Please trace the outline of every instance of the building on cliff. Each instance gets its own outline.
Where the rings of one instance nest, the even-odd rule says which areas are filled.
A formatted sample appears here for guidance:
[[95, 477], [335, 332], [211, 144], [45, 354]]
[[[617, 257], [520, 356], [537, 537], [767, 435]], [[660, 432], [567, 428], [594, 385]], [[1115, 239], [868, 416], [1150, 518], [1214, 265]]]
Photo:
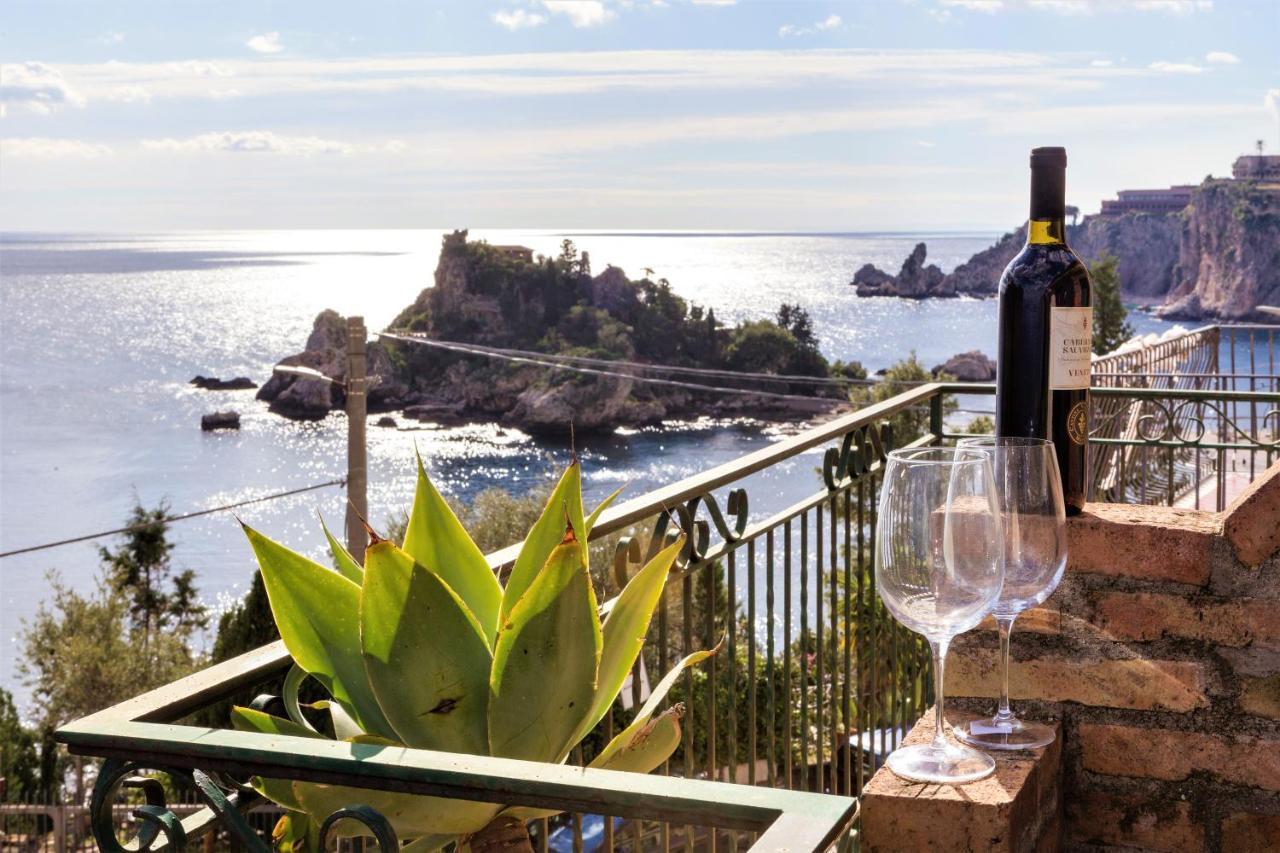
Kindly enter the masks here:
[[1181, 212], [1190, 202], [1195, 187], [1191, 185], [1178, 185], [1163, 189], [1151, 189], [1119, 190], [1115, 200], [1102, 200], [1100, 213], [1104, 216], [1117, 215], [1133, 212], [1166, 214]]
[[531, 263], [533, 259], [533, 250], [527, 247], [512, 244], [510, 245], [493, 245], [493, 249], [515, 260], [527, 263]]
[[1232, 171], [1233, 177], [1237, 180], [1268, 181], [1280, 182], [1280, 155], [1259, 155], [1246, 155], [1238, 157], [1233, 164]]

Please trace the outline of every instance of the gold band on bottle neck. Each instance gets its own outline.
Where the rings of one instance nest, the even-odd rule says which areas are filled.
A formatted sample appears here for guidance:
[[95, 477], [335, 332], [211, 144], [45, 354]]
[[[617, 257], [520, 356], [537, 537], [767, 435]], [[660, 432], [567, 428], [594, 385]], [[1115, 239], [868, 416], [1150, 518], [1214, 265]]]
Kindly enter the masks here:
[[1037, 220], [1031, 219], [1029, 223], [1028, 234], [1028, 243], [1035, 244], [1059, 244], [1065, 242], [1064, 227], [1063, 220]]

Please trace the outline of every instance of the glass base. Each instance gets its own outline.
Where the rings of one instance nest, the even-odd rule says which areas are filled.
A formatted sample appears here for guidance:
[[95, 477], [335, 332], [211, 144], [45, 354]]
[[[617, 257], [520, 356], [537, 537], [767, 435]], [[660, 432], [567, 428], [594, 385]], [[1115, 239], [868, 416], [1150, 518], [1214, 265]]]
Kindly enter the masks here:
[[1055, 735], [1052, 727], [1037, 723], [1023, 720], [1014, 717], [1008, 720], [997, 720], [993, 718], [984, 718], [967, 721], [954, 727], [953, 734], [960, 741], [983, 749], [1002, 750], [1026, 750], [1046, 746], [1054, 741]]
[[930, 743], [899, 748], [888, 757], [886, 764], [892, 772], [898, 776], [911, 781], [958, 785], [982, 779], [992, 774], [996, 764], [992, 757], [972, 749], [952, 744], [939, 748]]

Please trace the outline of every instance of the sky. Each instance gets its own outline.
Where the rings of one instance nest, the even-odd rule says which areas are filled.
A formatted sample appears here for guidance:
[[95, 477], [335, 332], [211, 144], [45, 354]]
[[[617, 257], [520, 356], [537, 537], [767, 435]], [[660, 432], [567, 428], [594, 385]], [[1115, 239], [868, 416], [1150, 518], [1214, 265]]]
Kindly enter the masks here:
[[526, 0], [434, 2], [257, 2], [7, 0], [0, 33], [0, 230], [74, 231], [273, 228], [549, 228], [655, 230], [851, 231], [995, 230], [1013, 228], [1026, 216], [1027, 151], [1035, 145], [1065, 145], [1069, 151], [1068, 200], [1088, 213], [1119, 189], [1199, 182], [1207, 174], [1221, 175], [1259, 139], [1280, 154], [1280, 0], [869, 0], [865, 2], [756, 2], [741, 0]]

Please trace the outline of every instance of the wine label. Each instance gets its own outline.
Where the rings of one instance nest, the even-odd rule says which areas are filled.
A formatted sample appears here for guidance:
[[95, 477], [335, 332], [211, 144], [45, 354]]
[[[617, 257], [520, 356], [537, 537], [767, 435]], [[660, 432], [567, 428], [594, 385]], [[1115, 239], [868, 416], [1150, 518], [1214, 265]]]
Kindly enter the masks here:
[[1069, 411], [1066, 422], [1066, 428], [1069, 439], [1075, 444], [1085, 445], [1088, 434], [1088, 394], [1085, 399], [1077, 402]]
[[1088, 389], [1090, 383], [1092, 324], [1092, 307], [1052, 307], [1050, 313], [1050, 390]]

